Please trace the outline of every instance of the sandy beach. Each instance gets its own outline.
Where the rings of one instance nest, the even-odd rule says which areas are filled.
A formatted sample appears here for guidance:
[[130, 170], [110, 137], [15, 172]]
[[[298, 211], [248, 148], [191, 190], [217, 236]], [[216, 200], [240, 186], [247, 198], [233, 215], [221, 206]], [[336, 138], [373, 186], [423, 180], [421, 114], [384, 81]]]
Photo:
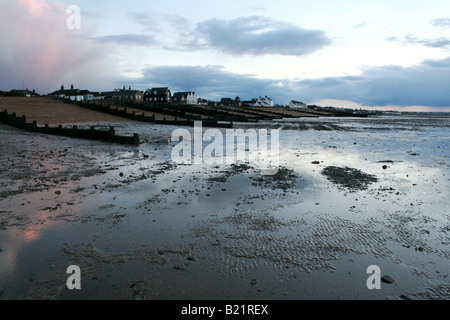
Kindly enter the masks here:
[[38, 125], [53, 124], [81, 123], [92, 122], [130, 122], [131, 120], [124, 118], [92, 111], [74, 104], [68, 104], [64, 103], [60, 100], [42, 97], [30, 99], [19, 97], [0, 97], [0, 111], [7, 110], [9, 114], [16, 113], [17, 116], [26, 116], [28, 122], [36, 121]]
[[[39, 109], [26, 103], [15, 103], [8, 111], [26, 114], [40, 123], [88, 123], [97, 121], [114, 123], [117, 131], [126, 134], [138, 132], [144, 142], [139, 146], [128, 146], [31, 133], [0, 124], [0, 299], [189, 299], [273, 299], [277, 300], [322, 299], [449, 299], [449, 208], [449, 117], [425, 116], [387, 116], [365, 119], [309, 118], [235, 125], [240, 128], [280, 128], [280, 166], [277, 175], [264, 177], [254, 165], [178, 165], [170, 160], [174, 144], [169, 140], [174, 127], [134, 122], [93, 112], [70, 105], [70, 111], [59, 112], [67, 105], [42, 100]], [[367, 267], [378, 265], [384, 278], [379, 291], [367, 288]], [[82, 290], [68, 290], [66, 268], [71, 265], [80, 266]], [[11, 100], [0, 98], [0, 109]]]

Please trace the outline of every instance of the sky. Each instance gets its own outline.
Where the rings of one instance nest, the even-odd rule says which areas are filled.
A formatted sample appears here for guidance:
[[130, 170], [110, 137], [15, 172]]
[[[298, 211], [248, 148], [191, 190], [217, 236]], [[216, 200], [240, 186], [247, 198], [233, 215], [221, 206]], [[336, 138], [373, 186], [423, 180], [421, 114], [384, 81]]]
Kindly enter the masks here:
[[118, 1], [94, 0], [0, 0], [0, 90], [33, 89], [42, 94], [53, 92], [63, 85], [95, 91], [107, 91], [123, 87], [143, 90], [167, 85], [174, 91], [195, 91], [199, 97], [216, 100], [226, 97], [248, 100], [262, 96], [269, 96], [278, 104], [285, 105], [294, 100], [316, 105], [371, 109], [418, 111], [450, 111], [450, 2], [446, 0], [389, 0], [275, 1], [235, 0], [220, 1], [190, 0], [143, 1], [139, 0]]

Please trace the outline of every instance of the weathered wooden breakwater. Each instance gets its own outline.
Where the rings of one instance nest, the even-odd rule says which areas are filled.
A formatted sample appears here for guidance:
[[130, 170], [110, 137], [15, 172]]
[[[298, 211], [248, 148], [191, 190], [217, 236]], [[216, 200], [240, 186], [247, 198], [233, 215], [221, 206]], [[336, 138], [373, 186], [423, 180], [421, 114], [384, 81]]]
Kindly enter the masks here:
[[139, 135], [135, 133], [133, 136], [124, 136], [116, 135], [114, 127], [109, 127], [109, 130], [99, 130], [92, 126], [88, 129], [82, 129], [75, 125], [74, 125], [69, 128], [64, 128], [61, 124], [54, 128], [46, 124], [43, 126], [38, 126], [36, 122], [28, 123], [25, 116], [18, 117], [16, 113], [8, 114], [7, 109], [0, 113], [0, 122], [22, 129], [33, 132], [79, 138], [117, 143], [123, 144], [138, 145], [140, 144], [140, 140]]
[[[133, 120], [157, 124], [166, 125], [188, 126], [193, 127], [196, 121], [202, 121], [202, 125], [205, 127], [233, 128], [233, 122], [228, 119], [206, 119], [199, 117], [190, 117], [187, 120], [185, 113], [181, 111], [171, 110], [163, 110], [158, 109], [156, 110], [173, 118], [156, 119], [155, 115], [147, 116], [144, 111], [155, 111], [151, 108], [141, 109], [144, 112], [130, 111], [125, 107], [121, 108], [117, 106], [112, 106], [109, 104], [104, 105], [104, 104], [92, 102], [83, 102], [63, 101], [67, 103], [75, 103], [80, 106], [84, 107], [88, 109], [113, 115]], [[133, 105], [133, 109], [139, 109], [139, 105]]]

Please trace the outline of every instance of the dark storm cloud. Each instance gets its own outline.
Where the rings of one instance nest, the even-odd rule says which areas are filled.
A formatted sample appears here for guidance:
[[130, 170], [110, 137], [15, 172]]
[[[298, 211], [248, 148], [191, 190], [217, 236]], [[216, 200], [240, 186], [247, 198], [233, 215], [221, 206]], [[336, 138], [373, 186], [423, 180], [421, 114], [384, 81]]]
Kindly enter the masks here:
[[227, 53], [234, 55], [242, 55], [246, 54], [255, 55], [271, 54], [301, 56], [314, 52], [332, 43], [322, 30], [307, 30], [290, 23], [283, 22], [260, 16], [251, 16], [249, 17], [242, 17], [228, 21], [217, 19], [208, 20], [197, 24], [195, 30], [188, 35], [188, 39], [184, 43], [185, 49], [212, 49]]

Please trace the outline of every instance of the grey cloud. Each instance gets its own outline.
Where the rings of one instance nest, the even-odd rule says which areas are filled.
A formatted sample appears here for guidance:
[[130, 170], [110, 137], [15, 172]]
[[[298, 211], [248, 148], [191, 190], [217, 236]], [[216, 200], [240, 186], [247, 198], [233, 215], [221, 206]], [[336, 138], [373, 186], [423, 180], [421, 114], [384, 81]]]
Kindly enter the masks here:
[[182, 16], [172, 14], [168, 14], [140, 12], [130, 12], [128, 15], [129, 19], [139, 25], [143, 26], [146, 31], [161, 32], [165, 30], [165, 25], [168, 25], [175, 30], [183, 32], [187, 29], [191, 27], [189, 20]]
[[406, 35], [405, 38], [405, 42], [408, 43], [418, 44], [423, 45], [427, 47], [434, 48], [442, 48], [450, 45], [450, 40], [442, 37], [437, 39], [420, 39], [415, 37], [411, 35]]
[[431, 48], [445, 48], [449, 46], [450, 46], [450, 39], [442, 37], [441, 38], [433, 39], [422, 39], [418, 38], [413, 35], [409, 34], [408, 34], [402, 39], [400, 39], [396, 37], [390, 37], [385, 39], [388, 41], [398, 42], [404, 44], [415, 44], [420, 45]]
[[150, 31], [158, 31], [159, 29], [159, 25], [158, 23], [153, 17], [146, 13], [138, 12], [132, 12], [128, 14], [129, 18], [136, 23], [144, 27], [145, 30]]
[[189, 34], [189, 39], [183, 43], [186, 49], [213, 49], [234, 55], [242, 55], [246, 54], [255, 55], [271, 54], [301, 56], [314, 52], [332, 43], [322, 30], [307, 30], [292, 24], [274, 20], [266, 17], [258, 16], [252, 16], [250, 17], [242, 17], [229, 21], [214, 19], [198, 23], [195, 30]]
[[152, 36], [139, 34], [123, 34], [121, 35], [115, 35], [101, 36], [94, 38], [94, 41], [101, 43], [115, 43], [128, 46], [132, 45], [139, 46], [149, 46], [157, 44], [157, 42]]
[[372, 25], [369, 23], [360, 23], [362, 24], [355, 25], [351, 28], [354, 29], [359, 29], [364, 27]]
[[444, 28], [450, 28], [450, 18], [446, 17], [447, 18], [440, 18], [432, 20], [430, 23], [432, 26]]
[[450, 58], [440, 60], [427, 60], [420, 64], [412, 67], [390, 66], [376, 67], [366, 68], [361, 76], [355, 77], [337, 77], [313, 80], [306, 80], [297, 82], [296, 85], [298, 91], [303, 93], [308, 99], [327, 98], [334, 99], [351, 100], [369, 106], [378, 106], [393, 105], [406, 106], [415, 105], [438, 106], [436, 107], [450, 106], [450, 93], [448, 89], [450, 86]]

